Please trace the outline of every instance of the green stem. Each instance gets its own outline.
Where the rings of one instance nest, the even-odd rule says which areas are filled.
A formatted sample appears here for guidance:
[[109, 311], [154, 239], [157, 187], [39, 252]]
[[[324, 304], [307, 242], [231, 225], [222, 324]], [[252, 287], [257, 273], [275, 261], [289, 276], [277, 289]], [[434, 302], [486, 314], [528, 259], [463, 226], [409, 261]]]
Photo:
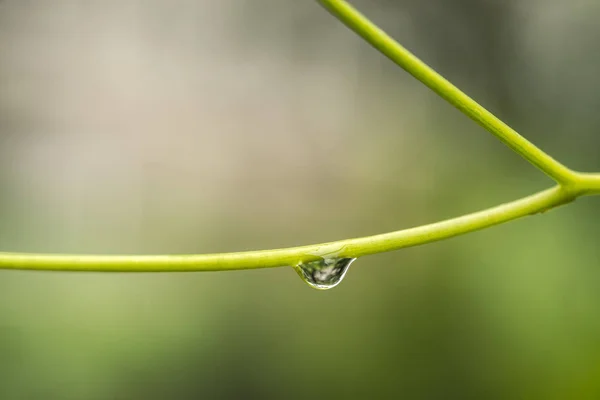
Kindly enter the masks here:
[[559, 185], [536, 194], [482, 211], [431, 224], [385, 234], [313, 245], [282, 249], [218, 254], [192, 255], [120, 256], [0, 253], [0, 269], [15, 269], [67, 271], [154, 272], [236, 270], [283, 266], [318, 260], [324, 257], [357, 257], [400, 249], [446, 239], [545, 211], [570, 202], [581, 196], [600, 194], [600, 173], [581, 173], [570, 170], [555, 160], [521, 136], [466, 95], [389, 37], [342, 0], [318, 0], [336, 16], [376, 48], [460, 110], [496, 136], [512, 149], [555, 180]]
[[560, 183], [569, 183], [573, 178], [573, 172], [568, 168], [551, 157], [519, 134], [448, 81], [371, 22], [344, 0], [317, 0], [338, 19], [378, 50], [394, 62], [477, 123], [497, 137], [509, 147], [556, 181]]
[[600, 194], [600, 173], [577, 173], [575, 181], [577, 185], [581, 188], [582, 195], [595, 195]]
[[535, 214], [572, 201], [576, 196], [575, 191], [566, 190], [563, 186], [556, 186], [528, 197], [482, 211], [459, 217], [427, 225], [380, 235], [284, 249], [217, 254], [197, 255], [118, 256], [29, 254], [0, 253], [0, 268], [11, 269], [78, 271], [143, 272], [207, 271], [250, 269], [295, 265], [300, 262], [314, 261], [324, 257], [357, 257], [400, 249], [441, 240], [482, 229], [525, 216]]

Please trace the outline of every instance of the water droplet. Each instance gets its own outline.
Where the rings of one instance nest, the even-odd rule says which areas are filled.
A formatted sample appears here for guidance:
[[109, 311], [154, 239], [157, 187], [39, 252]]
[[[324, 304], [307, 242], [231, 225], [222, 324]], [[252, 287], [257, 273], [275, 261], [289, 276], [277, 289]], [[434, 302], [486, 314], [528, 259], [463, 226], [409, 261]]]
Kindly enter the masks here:
[[323, 290], [330, 289], [338, 285], [342, 280], [347, 272], [350, 265], [357, 258], [327, 258], [321, 260], [298, 264], [294, 268], [300, 277], [310, 286], [316, 289]]

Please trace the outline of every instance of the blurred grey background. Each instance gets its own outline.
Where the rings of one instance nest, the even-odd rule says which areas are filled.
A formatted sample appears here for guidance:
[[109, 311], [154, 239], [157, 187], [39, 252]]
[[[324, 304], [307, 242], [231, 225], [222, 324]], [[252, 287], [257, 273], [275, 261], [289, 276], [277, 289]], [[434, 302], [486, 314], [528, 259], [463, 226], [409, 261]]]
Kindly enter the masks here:
[[[546, 188], [551, 182], [491, 136], [356, 37], [312, 0], [1, 0], [0, 5], [0, 251], [130, 254], [222, 252], [292, 246], [398, 230], [486, 208]], [[600, 397], [600, 293], [598, 199], [586, 198], [552, 212], [443, 242], [357, 260], [341, 285], [326, 293], [312, 290], [289, 268], [235, 272], [172, 274], [99, 274], [0, 272], [0, 399], [161, 399], [238, 398], [595, 399]], [[592, 0], [403, 0], [356, 0], [355, 5], [422, 59], [546, 151], [575, 169], [600, 171], [600, 41], [600, 3]]]

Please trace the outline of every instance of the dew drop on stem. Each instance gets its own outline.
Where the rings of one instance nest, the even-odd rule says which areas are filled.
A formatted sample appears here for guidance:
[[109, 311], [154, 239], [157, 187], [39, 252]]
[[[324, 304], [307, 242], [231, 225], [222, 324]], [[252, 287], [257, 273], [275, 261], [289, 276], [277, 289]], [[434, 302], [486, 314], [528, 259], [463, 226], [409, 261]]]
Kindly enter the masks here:
[[348, 270], [350, 265], [357, 258], [325, 258], [320, 260], [311, 262], [301, 263], [294, 267], [299, 276], [310, 286], [319, 290], [325, 290], [330, 289], [338, 285], [343, 279]]

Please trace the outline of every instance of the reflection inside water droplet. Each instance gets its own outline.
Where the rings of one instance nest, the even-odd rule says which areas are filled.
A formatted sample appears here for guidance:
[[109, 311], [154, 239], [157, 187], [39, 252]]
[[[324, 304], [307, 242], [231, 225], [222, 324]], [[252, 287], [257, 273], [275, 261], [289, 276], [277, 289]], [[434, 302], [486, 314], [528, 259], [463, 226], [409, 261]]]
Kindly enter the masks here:
[[356, 258], [328, 258], [312, 262], [302, 263], [294, 267], [294, 268], [299, 275], [307, 284], [316, 289], [324, 290], [332, 288], [339, 284], [344, 277], [350, 265]]

